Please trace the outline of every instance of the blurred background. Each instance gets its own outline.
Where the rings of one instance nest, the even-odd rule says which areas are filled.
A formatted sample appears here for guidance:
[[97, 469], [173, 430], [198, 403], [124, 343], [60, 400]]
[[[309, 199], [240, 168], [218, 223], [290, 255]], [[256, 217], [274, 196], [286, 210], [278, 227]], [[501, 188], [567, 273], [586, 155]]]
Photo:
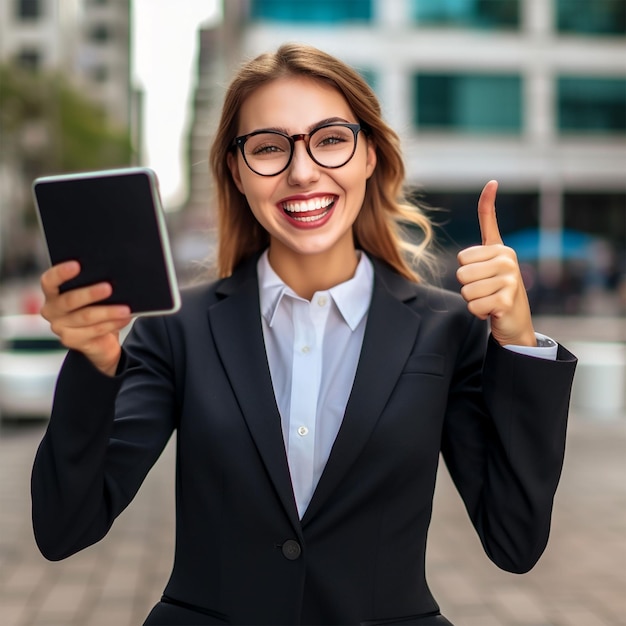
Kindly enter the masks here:
[[38, 175], [140, 164], [153, 166], [159, 176], [179, 271], [184, 279], [192, 262], [211, 255], [208, 232], [214, 224], [207, 154], [225, 86], [233, 68], [243, 59], [292, 39], [312, 43], [355, 65], [378, 93], [386, 118], [402, 138], [411, 195], [432, 209], [444, 255], [452, 259], [459, 248], [475, 243], [478, 235], [475, 209], [478, 192], [489, 178], [499, 179], [498, 219], [507, 243], [517, 248], [535, 314], [623, 315], [626, 310], [626, 8], [625, 0], [320, 0], [312, 3], [274, 0], [181, 0], [1, 0], [0, 11], [0, 276], [3, 282], [32, 280], [46, 267], [46, 257], [33, 206], [30, 183]]
[[[1, 624], [98, 624], [96, 613], [81, 609], [70, 617], [35, 582], [55, 578], [33, 552], [27, 516], [27, 470], [43, 427], [63, 350], [44, 326], [23, 315], [37, 312], [41, 303], [37, 279], [47, 265], [44, 241], [35, 214], [30, 185], [36, 176], [135, 165], [152, 166], [159, 179], [178, 275], [183, 285], [206, 272], [215, 249], [215, 218], [207, 156], [228, 78], [240, 61], [291, 40], [314, 44], [355, 66], [377, 92], [387, 121], [399, 133], [407, 166], [407, 193], [425, 207], [437, 225], [443, 285], [458, 289], [454, 276], [456, 252], [480, 239], [475, 204], [486, 180], [498, 179], [498, 218], [503, 238], [518, 252], [538, 330], [566, 343], [580, 358], [572, 399], [575, 420], [573, 449], [580, 452], [578, 469], [604, 467], [611, 476], [625, 476], [626, 337], [626, 0], [39, 0], [0, 0], [0, 335], [0, 612]], [[509, 621], [481, 614], [475, 624], [621, 625], [626, 606], [622, 600], [619, 611], [576, 618], [537, 616]], [[623, 506], [600, 533], [607, 542], [626, 529], [626, 492], [611, 481], [605, 506]], [[126, 597], [135, 617], [117, 617], [116, 624], [139, 623], [143, 606], [140, 592], [128, 581], [108, 597]], [[624, 539], [603, 546], [623, 573], [626, 567]], [[164, 516], [168, 530], [172, 519], [158, 507], [158, 487], [154, 488], [155, 504], [136, 505], [137, 515]], [[96, 551], [97, 558], [79, 556], [78, 572], [90, 571], [107, 556]], [[60, 596], [71, 607], [81, 574], [73, 572], [71, 585]], [[161, 570], [144, 556], [138, 577]], [[582, 492], [572, 487], [571, 511], [576, 513]], [[37, 589], [53, 604], [52, 608], [32, 601]], [[144, 540], [127, 523], [128, 542]], [[110, 623], [114, 601], [102, 613], [102, 623]], [[626, 588], [624, 577], [603, 584]], [[451, 529], [459, 511], [450, 510]]]

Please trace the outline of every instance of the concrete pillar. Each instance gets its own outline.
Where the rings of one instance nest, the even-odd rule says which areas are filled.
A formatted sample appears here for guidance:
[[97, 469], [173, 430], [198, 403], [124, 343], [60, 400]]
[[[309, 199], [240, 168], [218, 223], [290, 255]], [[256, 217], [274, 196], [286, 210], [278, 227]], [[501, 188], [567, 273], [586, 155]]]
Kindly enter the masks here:
[[406, 0], [374, 0], [373, 5], [373, 19], [381, 26], [390, 26], [395, 27], [400, 26], [404, 27], [408, 20], [407, 13], [408, 9]]
[[563, 188], [557, 181], [550, 181], [541, 184], [539, 192], [539, 248], [538, 269], [540, 279], [544, 285], [556, 287], [562, 278], [562, 269], [561, 250], [553, 247], [560, 244], [563, 225]]

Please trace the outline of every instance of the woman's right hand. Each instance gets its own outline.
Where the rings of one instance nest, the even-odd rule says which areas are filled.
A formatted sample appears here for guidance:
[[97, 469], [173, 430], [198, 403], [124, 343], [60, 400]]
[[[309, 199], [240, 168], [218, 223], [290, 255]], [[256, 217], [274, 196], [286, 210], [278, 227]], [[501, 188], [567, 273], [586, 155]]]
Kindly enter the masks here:
[[119, 335], [120, 330], [132, 321], [130, 307], [123, 305], [97, 305], [112, 294], [112, 286], [107, 283], [100, 283], [60, 293], [59, 288], [65, 282], [77, 276], [80, 272], [80, 264], [73, 260], [53, 266], [42, 274], [41, 283], [45, 301], [41, 309], [41, 315], [50, 323], [52, 331], [58, 335], [64, 346], [82, 353], [102, 372], [111, 376], [115, 375], [121, 354]]

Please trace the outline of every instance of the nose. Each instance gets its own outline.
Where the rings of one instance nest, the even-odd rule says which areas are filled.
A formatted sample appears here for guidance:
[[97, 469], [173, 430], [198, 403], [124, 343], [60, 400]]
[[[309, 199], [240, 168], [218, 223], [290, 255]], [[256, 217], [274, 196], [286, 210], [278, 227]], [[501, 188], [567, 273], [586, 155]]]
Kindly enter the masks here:
[[305, 140], [299, 141], [300, 137], [295, 140], [293, 157], [288, 169], [288, 182], [293, 185], [300, 186], [305, 186], [319, 179], [320, 175], [320, 168], [311, 158], [306, 149]]

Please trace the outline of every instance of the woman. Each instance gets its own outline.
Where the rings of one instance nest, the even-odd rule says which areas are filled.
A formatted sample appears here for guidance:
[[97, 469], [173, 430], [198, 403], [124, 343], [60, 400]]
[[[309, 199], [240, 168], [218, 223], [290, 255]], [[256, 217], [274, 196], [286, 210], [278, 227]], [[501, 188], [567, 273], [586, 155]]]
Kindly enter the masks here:
[[[181, 311], [169, 317], [138, 319], [122, 349], [117, 332], [130, 321], [127, 307], [97, 305], [112, 292], [106, 283], [61, 294], [58, 286], [81, 271], [74, 261], [54, 267], [43, 274], [44, 315], [70, 351], [59, 378], [54, 410], [33, 469], [33, 519], [38, 545], [48, 559], [62, 559], [101, 539], [134, 495], [171, 436], [177, 430], [176, 553], [172, 574], [162, 599], [149, 615], [145, 624], [448, 624], [428, 589], [424, 573], [425, 545], [440, 450], [489, 557], [503, 569], [522, 573], [534, 565], [547, 543], [553, 498], [562, 465], [569, 394], [575, 358], [535, 332], [515, 254], [501, 243], [495, 215], [496, 182], [486, 185], [477, 211], [484, 244], [459, 253], [462, 297], [423, 284], [407, 253], [426, 260], [431, 226], [419, 211], [399, 202], [404, 173], [396, 135], [384, 124], [375, 96], [358, 74], [333, 57], [303, 45], [286, 45], [243, 66], [229, 88], [211, 158], [218, 193], [220, 281], [185, 291]], [[416, 248], [402, 242], [400, 224], [415, 225], [424, 235]]]

